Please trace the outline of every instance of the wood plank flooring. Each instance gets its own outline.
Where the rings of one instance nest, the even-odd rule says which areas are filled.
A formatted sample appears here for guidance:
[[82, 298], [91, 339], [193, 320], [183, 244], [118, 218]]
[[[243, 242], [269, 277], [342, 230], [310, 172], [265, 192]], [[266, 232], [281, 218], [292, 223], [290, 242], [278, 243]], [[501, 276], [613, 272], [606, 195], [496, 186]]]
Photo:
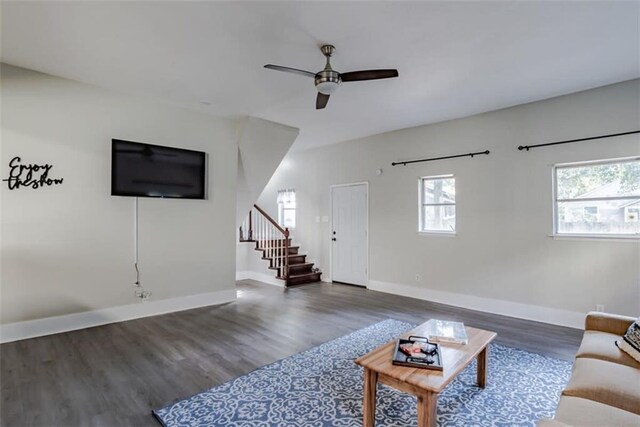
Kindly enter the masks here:
[[386, 294], [346, 285], [320, 283], [285, 289], [247, 280], [238, 282], [238, 301], [230, 304], [201, 308], [0, 345], [0, 425], [5, 427], [40, 426], [160, 426], [151, 415], [151, 410], [207, 389], [260, 367], [387, 318], [392, 318], [417, 324], [434, 317], [462, 321], [471, 326], [495, 331], [499, 334], [495, 342], [569, 360], [576, 352], [582, 333], [578, 330], [466, 310], [409, 298]]

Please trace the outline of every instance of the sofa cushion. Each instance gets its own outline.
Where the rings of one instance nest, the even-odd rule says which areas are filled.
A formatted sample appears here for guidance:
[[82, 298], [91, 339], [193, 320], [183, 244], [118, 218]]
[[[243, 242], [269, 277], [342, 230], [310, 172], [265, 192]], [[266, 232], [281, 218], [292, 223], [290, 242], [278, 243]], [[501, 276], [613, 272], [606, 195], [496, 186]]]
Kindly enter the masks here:
[[583, 357], [575, 360], [571, 378], [562, 394], [566, 396], [579, 397], [599, 402], [640, 415], [640, 369], [620, 364]]
[[556, 420], [567, 424], [581, 426], [607, 426], [611, 427], [618, 426], [640, 426], [640, 415], [598, 402], [577, 397], [563, 396], [560, 400], [555, 417]]
[[624, 336], [619, 340], [616, 343], [617, 346], [626, 353], [630, 355], [633, 359], [640, 363], [640, 318], [638, 318], [628, 329]]
[[638, 363], [629, 355], [616, 346], [616, 342], [622, 338], [617, 335], [605, 332], [595, 331], [585, 331], [583, 337], [581, 345], [576, 355], [577, 358], [590, 358], [603, 360], [621, 364], [634, 367], [638, 366]]

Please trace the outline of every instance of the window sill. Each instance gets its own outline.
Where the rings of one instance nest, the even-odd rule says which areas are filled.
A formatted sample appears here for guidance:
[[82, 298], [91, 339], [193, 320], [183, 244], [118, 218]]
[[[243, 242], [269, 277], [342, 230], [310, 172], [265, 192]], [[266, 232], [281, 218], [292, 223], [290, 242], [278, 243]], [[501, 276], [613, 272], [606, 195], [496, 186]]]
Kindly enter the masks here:
[[619, 242], [623, 241], [630, 242], [636, 242], [640, 241], [640, 235], [604, 235], [582, 234], [552, 234], [548, 236], [557, 240], [568, 240], [591, 241], [612, 241]]
[[455, 232], [450, 232], [442, 231], [444, 232], [432, 231], [417, 231], [418, 235], [423, 236], [429, 236], [450, 237], [454, 237], [458, 234]]

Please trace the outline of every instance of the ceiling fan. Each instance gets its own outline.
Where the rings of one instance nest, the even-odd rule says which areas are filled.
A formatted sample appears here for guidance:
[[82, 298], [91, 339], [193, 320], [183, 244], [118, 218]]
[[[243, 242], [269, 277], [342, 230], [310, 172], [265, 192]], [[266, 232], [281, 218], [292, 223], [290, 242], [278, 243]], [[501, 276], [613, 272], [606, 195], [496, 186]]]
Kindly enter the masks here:
[[298, 69], [270, 64], [263, 66], [269, 69], [297, 74], [314, 78], [315, 86], [318, 91], [316, 102], [316, 109], [324, 109], [328, 102], [330, 95], [344, 82], [372, 80], [398, 77], [398, 71], [394, 69], [363, 70], [344, 73], [340, 73], [332, 69], [330, 62], [330, 58], [335, 49], [333, 45], [322, 45], [320, 49], [326, 58], [326, 64], [324, 69], [316, 73]]

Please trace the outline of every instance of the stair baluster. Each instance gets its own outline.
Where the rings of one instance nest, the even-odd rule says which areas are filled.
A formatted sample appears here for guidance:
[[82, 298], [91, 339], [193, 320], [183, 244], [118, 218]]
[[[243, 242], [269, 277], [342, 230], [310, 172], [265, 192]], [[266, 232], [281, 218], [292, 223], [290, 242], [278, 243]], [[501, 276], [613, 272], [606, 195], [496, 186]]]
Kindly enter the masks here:
[[[282, 269], [282, 258], [278, 257], [279, 258], [275, 258], [277, 270], [280, 277], [284, 277]], [[282, 249], [282, 240], [278, 240], [277, 243], [277, 253], [281, 253]]]
[[285, 228], [284, 237], [284, 248], [283, 252], [284, 264], [284, 274], [285, 280], [287, 280], [289, 276], [289, 232], [288, 228]]
[[272, 226], [270, 226], [269, 229], [269, 247], [268, 256], [269, 258], [273, 258], [274, 254], [273, 249], [273, 238], [275, 237], [274, 232], [274, 230]]

